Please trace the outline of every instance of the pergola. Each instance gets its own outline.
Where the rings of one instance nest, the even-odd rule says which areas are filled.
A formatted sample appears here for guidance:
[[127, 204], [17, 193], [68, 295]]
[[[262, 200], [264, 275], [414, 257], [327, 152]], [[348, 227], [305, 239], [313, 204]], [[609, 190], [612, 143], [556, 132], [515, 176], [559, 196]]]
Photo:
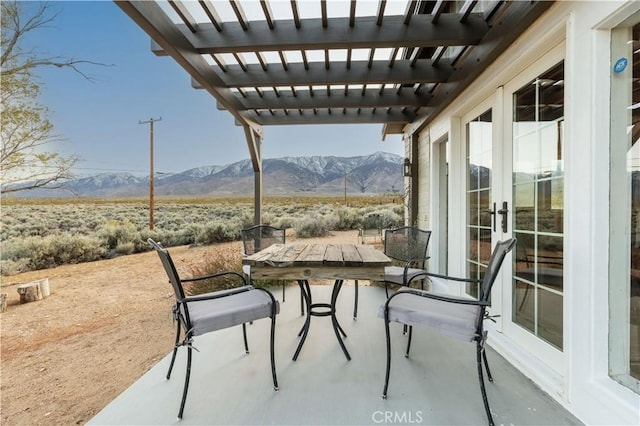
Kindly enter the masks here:
[[[192, 87], [206, 90], [216, 99], [219, 109], [227, 110], [244, 131], [255, 174], [255, 222], [261, 222], [262, 188], [261, 126], [272, 125], [327, 124], [382, 124], [382, 137], [388, 134], [412, 135], [440, 112], [457, 96], [551, 5], [552, 1], [460, 1], [438, 0], [359, 2], [355, 0], [321, 1], [250, 1], [228, 0], [170, 1], [116, 1], [117, 5], [152, 38], [152, 51], [158, 56], [171, 56], [192, 77]], [[311, 7], [314, 11], [307, 17], [302, 13]], [[417, 200], [415, 184], [410, 198]], [[417, 149], [417, 143], [412, 143], [412, 155]], [[416, 177], [417, 167], [412, 167], [412, 174]]]

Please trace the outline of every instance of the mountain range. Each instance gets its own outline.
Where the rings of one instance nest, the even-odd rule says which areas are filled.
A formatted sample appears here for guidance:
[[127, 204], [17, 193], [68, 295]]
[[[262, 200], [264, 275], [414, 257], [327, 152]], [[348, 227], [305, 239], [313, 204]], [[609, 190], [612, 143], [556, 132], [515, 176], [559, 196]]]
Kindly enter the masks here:
[[[272, 159], [263, 159], [263, 190], [265, 194], [288, 194], [303, 193], [336, 194], [345, 193], [345, 176], [347, 193], [370, 194], [396, 192], [401, 191], [403, 186], [403, 158], [395, 154], [378, 152], [367, 156], [347, 157], [325, 156], [291, 157]], [[164, 174], [157, 174], [154, 179], [154, 193], [159, 196], [166, 195], [178, 196], [185, 195], [195, 196], [218, 195], [252, 195], [254, 188], [254, 171], [250, 160], [244, 160], [222, 166], [204, 166], [178, 173]], [[66, 181], [61, 189], [40, 189], [21, 191], [12, 194], [19, 197], [64, 197], [74, 195], [88, 197], [135, 197], [149, 195], [149, 176], [138, 177], [130, 173], [119, 173], [104, 173]]]

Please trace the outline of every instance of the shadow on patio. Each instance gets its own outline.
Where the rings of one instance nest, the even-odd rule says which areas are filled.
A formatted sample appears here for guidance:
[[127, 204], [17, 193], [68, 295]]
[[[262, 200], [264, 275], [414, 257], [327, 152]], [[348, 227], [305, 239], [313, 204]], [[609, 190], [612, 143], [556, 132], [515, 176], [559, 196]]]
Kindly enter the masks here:
[[[288, 301], [282, 304], [276, 327], [276, 358], [280, 391], [273, 392], [269, 363], [269, 320], [261, 320], [248, 327], [250, 354], [244, 355], [241, 329], [237, 327], [196, 337], [190, 388], [183, 420], [178, 422], [176, 418], [183, 386], [187, 350], [180, 350], [170, 381], [165, 379], [170, 356], [166, 357], [92, 419], [89, 424], [131, 424], [312, 425], [417, 424], [433, 425], [452, 424], [486, 424], [475, 365], [475, 345], [454, 340], [415, 328], [410, 359], [404, 357], [406, 339], [399, 324], [392, 324], [392, 364], [388, 400], [381, 399], [386, 353], [383, 321], [377, 317], [377, 309], [385, 300], [383, 287], [364, 287], [360, 288], [358, 321], [352, 320], [353, 286], [344, 285], [338, 303], [338, 316], [348, 336], [345, 342], [354, 360], [346, 360], [337, 342], [329, 318], [313, 317], [309, 335], [297, 362], [290, 361], [298, 342], [297, 334], [303, 322], [299, 309], [297, 286], [288, 286]], [[496, 424], [543, 425], [582, 424], [489, 347], [488, 354], [494, 382], [487, 382], [487, 391]], [[331, 286], [312, 286], [314, 301], [329, 300]], [[279, 290], [274, 289], [274, 295], [280, 296]], [[172, 342], [167, 342], [168, 353]]]

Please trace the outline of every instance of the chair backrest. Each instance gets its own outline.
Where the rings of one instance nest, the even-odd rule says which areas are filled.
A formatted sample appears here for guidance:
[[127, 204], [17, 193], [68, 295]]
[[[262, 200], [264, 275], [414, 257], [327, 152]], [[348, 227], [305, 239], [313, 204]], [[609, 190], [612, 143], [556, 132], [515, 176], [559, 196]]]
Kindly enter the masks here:
[[493, 251], [488, 264], [487, 269], [483, 278], [481, 300], [488, 302], [491, 291], [491, 289], [497, 277], [505, 257], [515, 246], [517, 241], [515, 237], [504, 241], [498, 241]]
[[414, 261], [421, 263], [423, 268], [427, 255], [427, 251], [429, 240], [431, 235], [431, 231], [427, 231], [414, 227], [402, 227], [394, 229], [385, 230], [384, 253], [389, 257], [403, 262]]
[[172, 286], [177, 300], [182, 300], [185, 296], [183, 286], [171, 257], [167, 250], [159, 244], [150, 238], [147, 241], [156, 251], [159, 256], [166, 273]]
[[249, 228], [242, 229], [241, 231], [245, 255], [252, 255], [274, 244], [285, 244], [285, 229], [275, 227], [267, 225], [256, 225]]

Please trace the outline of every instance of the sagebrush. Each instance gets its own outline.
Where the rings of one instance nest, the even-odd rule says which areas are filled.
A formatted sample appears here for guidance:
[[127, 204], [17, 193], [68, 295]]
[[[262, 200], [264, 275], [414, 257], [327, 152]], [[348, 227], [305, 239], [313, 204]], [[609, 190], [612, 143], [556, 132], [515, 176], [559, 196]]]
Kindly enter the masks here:
[[[151, 250], [146, 239], [152, 238], [167, 247], [182, 245], [206, 245], [240, 239], [240, 230], [253, 224], [253, 202], [249, 199], [232, 199], [222, 198], [201, 200], [183, 199], [158, 200], [156, 204], [154, 230], [149, 230], [148, 204], [143, 200], [8, 200], [3, 200], [0, 235], [0, 274], [7, 275], [66, 264], [97, 260]], [[335, 230], [346, 230], [362, 228], [387, 228], [402, 225], [404, 207], [400, 200], [389, 197], [364, 197], [353, 199], [347, 204], [334, 198], [306, 197], [295, 198], [282, 197], [265, 202], [263, 209], [263, 222], [286, 229], [292, 228], [299, 238], [324, 236]]]

